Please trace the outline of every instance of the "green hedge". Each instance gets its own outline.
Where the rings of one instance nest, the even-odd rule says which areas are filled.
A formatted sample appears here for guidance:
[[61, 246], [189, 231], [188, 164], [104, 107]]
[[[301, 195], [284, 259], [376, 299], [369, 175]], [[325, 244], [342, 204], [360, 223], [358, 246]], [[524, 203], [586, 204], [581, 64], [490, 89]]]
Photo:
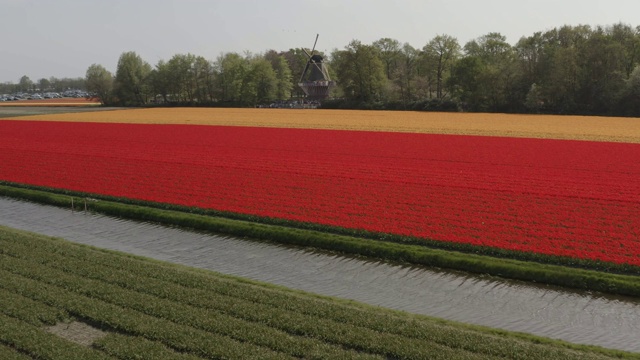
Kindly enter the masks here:
[[[0, 181], [0, 195], [4, 194], [37, 202], [65, 207], [69, 207], [72, 197], [75, 209], [82, 210], [86, 207], [90, 209], [92, 201], [99, 200], [165, 210], [170, 210], [182, 213], [203, 215], [210, 217], [239, 220], [255, 223], [274, 225], [287, 228], [293, 228], [316, 231], [331, 234], [345, 235], [351, 237], [363, 238], [416, 246], [501, 258], [587, 269], [605, 272], [634, 275], [640, 275], [640, 267], [626, 264], [621, 264], [568, 257], [547, 255], [531, 252], [515, 251], [491, 247], [405, 236], [386, 233], [376, 233], [360, 229], [346, 228], [274, 218], [227, 212], [162, 203], [150, 202], [125, 198], [120, 198], [75, 192], [66, 190], [37, 187]], [[111, 215], [115, 216], [128, 217], [127, 212], [132, 210], [120, 212], [116, 210]], [[52, 197], [51, 194], [61, 194], [70, 196], [65, 198]], [[140, 220], [145, 220], [145, 214], [140, 214]], [[35, 190], [33, 193], [22, 190]]]

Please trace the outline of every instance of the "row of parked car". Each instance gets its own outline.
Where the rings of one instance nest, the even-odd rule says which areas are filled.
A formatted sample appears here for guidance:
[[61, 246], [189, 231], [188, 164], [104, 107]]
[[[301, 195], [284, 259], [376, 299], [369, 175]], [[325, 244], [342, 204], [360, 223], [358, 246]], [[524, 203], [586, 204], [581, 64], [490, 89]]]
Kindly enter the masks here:
[[56, 92], [34, 93], [24, 93], [4, 94], [0, 94], [0, 101], [6, 101], [29, 100], [37, 100], [59, 98], [72, 97], [76, 98], [85, 97], [91, 96], [91, 94], [81, 90], [68, 90], [61, 93]]
[[37, 93], [31, 94], [24, 94], [18, 93], [16, 94], [6, 94], [0, 95], [0, 101], [4, 101], [25, 100], [42, 99], [49, 98], [58, 97], [56, 96], [45, 95]]

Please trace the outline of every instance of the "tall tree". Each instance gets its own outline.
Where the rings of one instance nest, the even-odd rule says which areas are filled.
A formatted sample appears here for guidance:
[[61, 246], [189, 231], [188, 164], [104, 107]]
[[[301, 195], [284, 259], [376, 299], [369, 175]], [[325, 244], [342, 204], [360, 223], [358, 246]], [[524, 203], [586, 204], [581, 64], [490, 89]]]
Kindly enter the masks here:
[[532, 36], [526, 37], [522, 37], [515, 46], [518, 61], [519, 61], [523, 77], [524, 86], [529, 87], [533, 84], [540, 81], [544, 71], [543, 64], [546, 46], [543, 36], [541, 32], [535, 32]]
[[517, 103], [524, 104], [526, 93], [521, 94], [521, 99], [512, 99], [513, 89], [517, 82], [517, 63], [514, 49], [506, 41], [506, 37], [498, 33], [489, 33], [465, 44], [464, 49], [468, 58], [478, 59], [477, 63], [470, 62], [464, 63], [465, 67], [473, 64], [472, 69], [480, 71], [473, 78], [476, 84], [466, 84], [467, 90], [472, 88], [479, 93], [466, 97], [475, 101], [467, 104], [473, 109], [485, 111], [507, 111], [512, 104]]
[[271, 63], [263, 57], [254, 57], [250, 62], [250, 70], [246, 73], [245, 83], [249, 85], [245, 87], [245, 95], [243, 99], [253, 106], [261, 104], [275, 100], [278, 86], [278, 81], [276, 73], [272, 67]]
[[65, 89], [61, 86], [60, 79], [57, 78], [52, 76], [52, 77], [49, 78], [49, 81], [50, 85], [55, 91], [60, 92], [64, 90]]
[[193, 71], [196, 83], [196, 98], [201, 102], [212, 102], [215, 98], [215, 74], [214, 67], [211, 61], [206, 60], [203, 56], [197, 56], [193, 64]]
[[31, 91], [33, 86], [33, 81], [27, 76], [25, 75], [21, 77], [18, 84], [19, 86], [20, 91]]
[[176, 54], [166, 63], [169, 69], [171, 81], [171, 89], [172, 95], [180, 102], [193, 102], [195, 99], [195, 95], [197, 86], [194, 71], [195, 55], [189, 54]]
[[108, 104], [111, 100], [111, 94], [113, 87], [113, 75], [101, 65], [97, 64], [93, 64], [86, 70], [85, 81], [86, 87], [88, 91], [96, 93], [102, 104]]
[[49, 80], [45, 78], [42, 78], [38, 80], [38, 84], [40, 89], [40, 91], [47, 91], [50, 89], [51, 85], [50, 81]]
[[334, 52], [332, 56], [334, 65], [338, 78], [338, 84], [343, 89], [345, 97], [351, 100], [357, 100], [365, 102], [369, 102], [378, 100], [386, 77], [384, 71], [384, 65], [377, 55], [377, 51], [373, 46], [362, 44], [359, 40], [354, 40], [343, 50]]
[[448, 81], [448, 86], [453, 89], [454, 94], [459, 100], [464, 109], [470, 111], [481, 111], [485, 110], [485, 97], [480, 83], [484, 65], [479, 57], [475, 56], [466, 56], [456, 63], [452, 70], [452, 74]]
[[420, 52], [408, 43], [405, 43], [401, 49], [398, 58], [398, 64], [392, 74], [392, 80], [397, 92], [397, 97], [402, 103], [405, 108], [407, 103], [413, 99], [413, 92], [415, 84], [416, 70]]
[[579, 110], [578, 100], [580, 68], [578, 62], [578, 50], [574, 47], [561, 47], [554, 50], [552, 57], [549, 62], [549, 66], [544, 84], [543, 95], [548, 103], [548, 108], [553, 112], [566, 114], [573, 113]]
[[[591, 32], [590, 28], [582, 26], [578, 27], [565, 26], [548, 30], [541, 34], [540, 40], [542, 48], [537, 53], [537, 71], [528, 72], [527, 67], [523, 68], [525, 78], [530, 75], [528, 79], [529, 85], [536, 83], [536, 91], [546, 111], [565, 113], [573, 112], [578, 108], [577, 101], [577, 94], [579, 90], [579, 82], [578, 47], [585, 41], [587, 32]], [[533, 44], [523, 43], [518, 43], [525, 48], [538, 47]], [[527, 61], [532, 65], [532, 61], [524, 60], [520, 54], [520, 63]]]
[[623, 65], [625, 78], [629, 78], [632, 72], [633, 72], [640, 61], [640, 26], [634, 28], [629, 25], [621, 23], [617, 23], [606, 30], [610, 35], [613, 41], [621, 45], [623, 49]]
[[446, 78], [445, 74], [448, 74], [456, 60], [460, 57], [461, 48], [456, 38], [448, 35], [438, 35], [422, 48], [426, 56], [430, 57], [435, 65], [436, 83], [436, 95], [437, 99], [442, 100], [444, 96], [444, 86]]
[[246, 60], [236, 53], [226, 53], [219, 56], [214, 63], [216, 74], [217, 88], [219, 92], [218, 100], [225, 102], [242, 102], [242, 90], [244, 86], [245, 76], [249, 70], [249, 66]]
[[605, 113], [614, 105], [614, 96], [624, 87], [625, 73], [625, 50], [622, 44], [613, 40], [612, 36], [603, 28], [599, 27], [592, 31], [587, 40], [578, 49], [578, 62], [580, 70], [580, 84], [579, 102], [582, 109], [586, 109], [588, 113]]
[[151, 71], [151, 66], [140, 57], [137, 53], [132, 51], [125, 52], [119, 57], [115, 78], [115, 92], [120, 102], [126, 105], [141, 105], [145, 103], [149, 95], [149, 86], [148, 82]]
[[640, 66], [636, 66], [629, 77], [625, 82], [625, 84], [618, 97], [618, 102], [616, 105], [616, 114], [619, 115], [636, 117], [640, 116]]
[[276, 53], [277, 54], [265, 54], [265, 58], [270, 62], [273, 70], [274, 70], [276, 78], [276, 86], [275, 97], [280, 100], [286, 99], [290, 97], [293, 85], [292, 81], [293, 79], [293, 75], [288, 63], [284, 56]]
[[[172, 88], [171, 83], [172, 85], [171, 73], [167, 62], [163, 60], [159, 60], [155, 67], [149, 75], [149, 83], [152, 87], [154, 96], [161, 95], [163, 103], [168, 103], [175, 99], [169, 96]], [[158, 99], [154, 99], [154, 100], [161, 101]]]
[[372, 44], [378, 51], [380, 58], [384, 64], [385, 68], [385, 72], [387, 79], [392, 79], [392, 74], [396, 69], [398, 65], [398, 60], [402, 51], [401, 47], [401, 43], [397, 40], [389, 38], [381, 38]]
[[493, 32], [482, 36], [475, 40], [472, 40], [465, 44], [464, 50], [468, 56], [479, 56], [484, 62], [493, 63], [500, 61], [504, 57], [510, 55], [512, 51], [511, 45], [506, 41], [506, 37], [499, 33]]

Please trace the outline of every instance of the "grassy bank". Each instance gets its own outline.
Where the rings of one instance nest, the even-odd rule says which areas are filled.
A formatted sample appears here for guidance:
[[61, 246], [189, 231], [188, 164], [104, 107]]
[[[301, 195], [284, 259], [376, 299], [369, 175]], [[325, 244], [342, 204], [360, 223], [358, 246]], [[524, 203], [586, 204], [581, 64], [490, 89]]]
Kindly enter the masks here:
[[[443, 321], [285, 289], [274, 286], [71, 243], [66, 241], [0, 227], [0, 355], [4, 358], [81, 358], [85, 359], [136, 358], [144, 354], [163, 359], [229, 358], [256, 359], [316, 358], [409, 359], [489, 359], [496, 358], [559, 359], [596, 359], [621, 358], [638, 359], [640, 355], [564, 343], [547, 339]], [[81, 323], [101, 330], [103, 334], [86, 347], [51, 332], [47, 327], [60, 322], [68, 324]]]
[[30, 189], [0, 185], [0, 195], [9, 196], [69, 208], [73, 205], [78, 209], [85, 209], [119, 217], [155, 222], [261, 240], [304, 246], [380, 259], [424, 265], [491, 275], [514, 279], [607, 293], [640, 297], [640, 277], [634, 274], [622, 274], [520, 260], [438, 249], [418, 245], [356, 237], [319, 231], [246, 221], [136, 205], [104, 200], [87, 200], [83, 198]]

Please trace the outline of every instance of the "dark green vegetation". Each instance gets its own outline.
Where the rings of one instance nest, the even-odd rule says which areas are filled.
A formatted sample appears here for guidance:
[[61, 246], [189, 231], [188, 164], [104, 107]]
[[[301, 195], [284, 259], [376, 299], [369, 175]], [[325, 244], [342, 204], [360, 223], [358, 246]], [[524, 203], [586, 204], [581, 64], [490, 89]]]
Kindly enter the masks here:
[[[438, 35], [416, 47], [397, 39], [383, 38], [368, 45], [354, 39], [342, 49], [323, 54], [332, 78], [338, 85], [333, 94], [337, 100], [325, 102], [324, 107], [339, 108], [532, 113], [640, 116], [640, 106], [636, 100], [640, 92], [640, 28], [618, 23], [608, 27], [564, 26], [524, 36], [514, 45], [508, 43], [501, 33], [489, 33], [463, 44], [449, 35]], [[286, 51], [270, 50], [258, 55], [221, 54], [214, 62], [191, 54], [177, 54], [167, 61], [161, 60], [154, 67], [132, 52], [122, 54], [114, 77], [115, 95], [110, 101], [133, 105], [142, 105], [157, 101], [185, 105], [249, 106], [301, 97], [297, 83], [308, 59], [300, 47]], [[112, 83], [98, 80], [111, 78], [105, 69], [99, 74], [87, 71], [87, 84], [94, 92], [108, 93]]]
[[[640, 105], [637, 99], [640, 93], [640, 27], [620, 23], [607, 26], [567, 25], [522, 36], [515, 44], [509, 44], [501, 33], [489, 33], [463, 44], [450, 35], [438, 35], [415, 46], [396, 39], [382, 38], [368, 45], [354, 39], [344, 47], [323, 55], [332, 77], [338, 84], [333, 94], [335, 100], [324, 103], [327, 107], [338, 108], [533, 113], [630, 116], [640, 116]], [[60, 87], [85, 88], [96, 93], [108, 104], [135, 106], [154, 104], [208, 106], [246, 106], [267, 105], [277, 100], [299, 99], [303, 94], [297, 85], [308, 59], [301, 48], [293, 48], [286, 51], [268, 50], [261, 54], [224, 53], [214, 60], [191, 54], [177, 54], [168, 60], [160, 60], [153, 66], [132, 51], [121, 54], [114, 74], [97, 63], [88, 67], [85, 79], [39, 79], [36, 85], [43, 89]], [[0, 84], [0, 93], [22, 92], [37, 86], [26, 76], [17, 84]], [[81, 83], [69, 85], [71, 80]]]
[[[640, 358], [640, 355], [574, 345], [546, 339], [442, 321], [289, 290], [236, 278], [75, 244], [66, 241], [0, 227], [0, 358], [25, 358], [69, 359], [138, 358], [143, 355], [161, 359], [227, 358], [248, 359], [322, 358], [331, 359], [491, 359], [495, 358], [570, 359]], [[74, 321], [104, 330], [104, 336], [94, 340], [91, 346], [83, 346], [47, 331], [47, 326], [60, 322], [70, 325]]]
[[346, 229], [323, 227], [318, 225], [294, 223], [280, 220], [214, 212], [191, 208], [183, 208], [170, 205], [138, 202], [127, 199], [103, 198], [99, 200], [93, 198], [88, 200], [79, 193], [61, 194], [12, 186], [0, 185], [0, 195], [9, 196], [62, 207], [84, 209], [118, 217], [154, 222], [266, 241], [284, 243], [386, 260], [410, 263], [491, 275], [514, 279], [607, 293], [640, 297], [640, 283], [639, 270], [634, 267], [567, 258], [547, 256], [418, 239], [409, 239], [393, 235], [364, 233]]

